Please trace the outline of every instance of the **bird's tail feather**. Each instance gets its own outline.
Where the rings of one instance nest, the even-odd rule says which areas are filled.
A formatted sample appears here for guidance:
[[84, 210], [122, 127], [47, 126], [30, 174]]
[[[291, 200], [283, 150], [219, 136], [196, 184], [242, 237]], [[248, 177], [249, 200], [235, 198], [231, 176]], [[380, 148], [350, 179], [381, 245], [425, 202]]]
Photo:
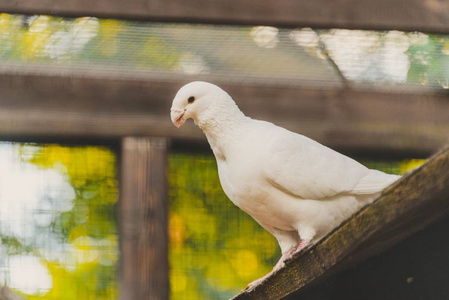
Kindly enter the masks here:
[[366, 195], [379, 193], [388, 186], [398, 180], [401, 176], [383, 173], [383, 172], [376, 170], [371, 170], [368, 174], [360, 180], [358, 184], [353, 188], [353, 193], [361, 195]]

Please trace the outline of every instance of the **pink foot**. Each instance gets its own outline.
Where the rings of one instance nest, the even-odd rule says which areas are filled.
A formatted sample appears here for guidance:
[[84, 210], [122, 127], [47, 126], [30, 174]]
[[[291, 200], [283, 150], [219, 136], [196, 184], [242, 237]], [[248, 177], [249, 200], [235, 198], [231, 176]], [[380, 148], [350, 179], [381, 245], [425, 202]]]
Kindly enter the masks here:
[[270, 272], [266, 275], [248, 284], [247, 288], [251, 289], [252, 288], [258, 285], [264, 281], [266, 279], [272, 275], [273, 271]]
[[285, 265], [284, 261], [290, 258], [295, 254], [299, 252], [309, 245], [310, 241], [302, 239], [299, 244], [297, 248], [292, 248], [284, 253], [274, 267], [273, 270], [266, 275], [248, 284], [247, 288], [252, 288], [258, 285], [268, 278], [269, 277], [276, 271], [283, 267]]
[[263, 281], [269, 277], [276, 271], [280, 269], [285, 265], [284, 261], [292, 256], [295, 252], [295, 248], [291, 248], [290, 250], [285, 252], [273, 268], [273, 270], [271, 271], [266, 275], [250, 283], [249, 283], [247, 288], [252, 288], [258, 285], [263, 282]]
[[299, 252], [309, 245], [310, 241], [302, 239], [301, 240], [297, 248], [293, 253], [292, 255], [293, 255]]

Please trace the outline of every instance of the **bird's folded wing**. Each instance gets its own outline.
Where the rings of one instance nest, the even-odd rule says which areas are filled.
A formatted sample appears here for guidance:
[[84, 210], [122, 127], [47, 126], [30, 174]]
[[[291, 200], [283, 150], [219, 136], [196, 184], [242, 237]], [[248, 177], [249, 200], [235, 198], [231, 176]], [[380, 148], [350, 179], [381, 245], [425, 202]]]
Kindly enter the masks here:
[[338, 194], [345, 193], [367, 193], [378, 188], [374, 179], [378, 179], [375, 175], [371, 176], [371, 170], [352, 159], [320, 144], [306, 137], [284, 130], [278, 130], [267, 146], [267, 159], [263, 162], [264, 166], [264, 173], [269, 183], [286, 193], [301, 199], [312, 199], [316, 200], [330, 198]]

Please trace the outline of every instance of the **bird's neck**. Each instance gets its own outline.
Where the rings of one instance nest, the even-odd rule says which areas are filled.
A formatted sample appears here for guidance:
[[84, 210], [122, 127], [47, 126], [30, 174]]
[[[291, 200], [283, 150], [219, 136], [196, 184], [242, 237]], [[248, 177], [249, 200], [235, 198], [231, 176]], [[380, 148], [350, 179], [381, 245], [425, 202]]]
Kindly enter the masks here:
[[203, 113], [199, 119], [195, 120], [196, 124], [202, 129], [217, 159], [226, 160], [226, 157], [229, 153], [231, 146], [237, 142], [244, 133], [244, 125], [251, 119], [244, 115], [234, 103], [225, 109], [221, 109], [210, 113]]

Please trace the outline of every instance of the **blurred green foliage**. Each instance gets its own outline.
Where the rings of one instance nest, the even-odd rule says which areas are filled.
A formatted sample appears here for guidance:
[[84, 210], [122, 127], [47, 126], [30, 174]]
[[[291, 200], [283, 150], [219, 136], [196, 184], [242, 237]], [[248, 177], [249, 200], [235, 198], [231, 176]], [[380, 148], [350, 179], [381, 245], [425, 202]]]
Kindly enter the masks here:
[[280, 253], [275, 239], [254, 221], [251, 217], [232, 204], [223, 193], [218, 177], [215, 160], [212, 156], [205, 156], [178, 154], [172, 154], [169, 160], [169, 209], [170, 213], [169, 224], [170, 248], [169, 259], [170, 263], [171, 299], [224, 299], [229, 298], [244, 287], [248, 283], [262, 276], [270, 271]]
[[69, 300], [86, 299], [117, 299], [117, 285], [118, 240], [115, 213], [115, 206], [118, 199], [118, 187], [115, 155], [110, 149], [99, 147], [64, 147], [56, 145], [48, 145], [40, 148], [28, 161], [43, 168], [56, 168], [62, 171], [75, 191], [76, 197], [73, 201], [73, 208], [69, 211], [61, 213], [51, 224], [53, 231], [60, 234], [61, 242], [72, 244], [76, 248], [75, 268], [69, 268], [62, 262], [48, 262], [48, 267], [53, 278], [53, 289], [43, 297], [29, 297], [29, 299], [65, 299]]
[[410, 60], [410, 67], [408, 73], [408, 79], [418, 82], [424, 85], [437, 86], [441, 86], [446, 89], [449, 88], [449, 39], [447, 36], [435, 35], [429, 35], [429, 38], [424, 42], [413, 44], [408, 48], [407, 53]]
[[[24, 163], [31, 163], [43, 169], [54, 169], [61, 173], [75, 191], [75, 197], [72, 201], [72, 209], [65, 211], [52, 210], [53, 217], [50, 226], [43, 228], [31, 222], [29, 226], [35, 226], [38, 233], [42, 233], [41, 237], [49, 241], [40, 241], [19, 239], [13, 236], [1, 236], [2, 244], [7, 250], [6, 255], [15, 255], [29, 253], [40, 258], [42, 262], [47, 268], [52, 278], [53, 286], [47, 293], [38, 293], [34, 295], [23, 295], [30, 299], [66, 300], [93, 299], [116, 299], [118, 294], [117, 270], [118, 250], [118, 241], [115, 208], [118, 198], [118, 185], [116, 177], [116, 158], [114, 152], [106, 148], [100, 147], [66, 147], [55, 145], [45, 145], [41, 146], [25, 144], [21, 146], [20, 151]], [[47, 254], [52, 251], [59, 252], [53, 258]], [[23, 182], [24, 188], [28, 182]]]
[[[41, 15], [32, 17], [19, 15], [0, 14], [0, 59], [6, 59], [11, 61], [33, 63], [48, 63], [83, 64], [94, 63], [107, 65], [112, 61], [127, 68], [144, 68], [151, 67], [156, 69], [160, 68], [169, 69], [174, 67], [179, 59], [179, 55], [175, 48], [161, 37], [147, 33], [146, 26], [128, 26], [129, 22], [109, 19], [83, 18], [71, 19]], [[127, 37], [132, 34], [132, 41]]]

